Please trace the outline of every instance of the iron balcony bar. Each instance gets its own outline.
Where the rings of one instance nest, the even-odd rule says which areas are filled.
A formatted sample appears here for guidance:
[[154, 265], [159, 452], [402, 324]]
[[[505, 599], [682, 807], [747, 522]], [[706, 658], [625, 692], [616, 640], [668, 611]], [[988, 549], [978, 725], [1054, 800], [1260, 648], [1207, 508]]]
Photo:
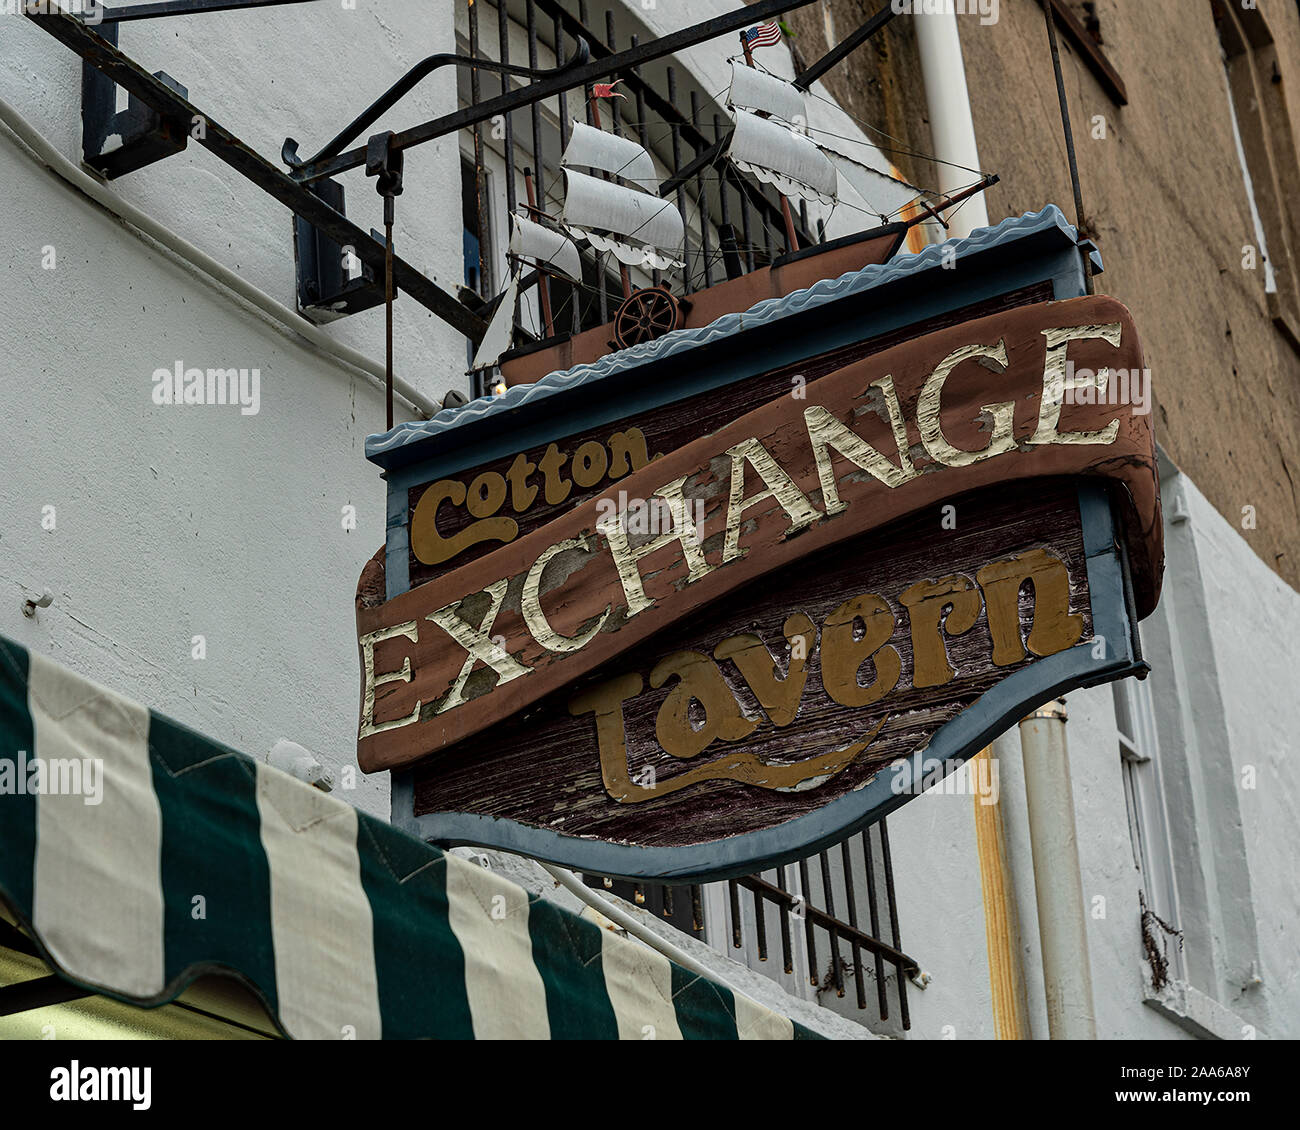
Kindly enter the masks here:
[[887, 5], [795, 78], [793, 85], [802, 90], [806, 91], [828, 71], [839, 63], [849, 54], [892, 20], [897, 13], [892, 3]]
[[114, 8], [103, 7], [101, 22], [114, 23], [163, 17], [192, 15], [286, 4], [310, 2], [315, 0], [165, 0], [161, 2]]
[[[384, 269], [385, 246], [245, 144], [231, 132], [153, 76], [79, 20], [60, 9], [48, 12], [45, 0], [26, 8], [24, 14], [117, 84], [162, 115], [206, 123], [197, 142], [237, 172], [343, 246], [352, 246], [357, 257], [380, 272]], [[403, 259], [393, 256], [394, 280], [397, 287], [477, 344], [487, 329], [485, 321]]]
[[[802, 913], [809, 923], [819, 926], [831, 933], [833, 938], [837, 935], [884, 959], [909, 977], [919, 974], [920, 968], [914, 959], [897, 949], [835, 918], [831, 914], [805, 903], [802, 908]], [[793, 912], [802, 900], [757, 876], [746, 876], [733, 881], [780, 907]]]
[[[644, 64], [781, 14], [810, 5], [816, 0], [759, 0], [759, 2], [627, 50], [600, 58], [566, 73], [532, 83], [528, 86], [394, 134], [391, 144], [394, 151], [401, 151], [530, 105], [538, 101], [587, 84], [597, 79]], [[295, 171], [297, 179], [306, 182], [333, 176], [364, 164], [366, 151], [363, 145]]]

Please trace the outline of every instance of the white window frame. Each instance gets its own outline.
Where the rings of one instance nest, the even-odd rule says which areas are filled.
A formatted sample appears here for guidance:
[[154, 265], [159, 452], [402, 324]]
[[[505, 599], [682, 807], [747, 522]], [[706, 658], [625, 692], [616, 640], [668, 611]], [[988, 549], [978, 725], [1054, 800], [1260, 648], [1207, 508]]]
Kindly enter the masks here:
[[[1147, 908], [1175, 930], [1181, 930], [1170, 833], [1161, 774], [1158, 741], [1150, 685], [1146, 680], [1127, 678], [1112, 684], [1127, 817], [1135, 867]], [[1185, 980], [1185, 961], [1179, 937], [1165, 936], [1169, 980]]]

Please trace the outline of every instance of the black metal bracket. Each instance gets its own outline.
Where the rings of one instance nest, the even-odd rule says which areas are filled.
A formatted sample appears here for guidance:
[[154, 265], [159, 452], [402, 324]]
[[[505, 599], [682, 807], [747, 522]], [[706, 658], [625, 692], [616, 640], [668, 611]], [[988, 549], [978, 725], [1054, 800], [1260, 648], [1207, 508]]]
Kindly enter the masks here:
[[[300, 216], [294, 216], [294, 235], [298, 305], [301, 312], [313, 322], [320, 324], [374, 307], [384, 301], [383, 286], [374, 267], [356, 258], [361, 267], [360, 274], [350, 278], [348, 270], [349, 247], [341, 244]], [[343, 184], [328, 179], [309, 186], [311, 191], [339, 213], [345, 213]], [[354, 258], [356, 248], [350, 248]]]
[[[60, 976], [51, 974], [0, 988], [0, 1017], [94, 995], [90, 991], [79, 988]], [[11, 950], [32, 957], [41, 957], [40, 951], [30, 937], [4, 919], [0, 917], [0, 948]]]
[[314, 0], [161, 0], [161, 2], [147, 3], [115, 8], [103, 7], [100, 23], [113, 23], [163, 17], [203, 14], [277, 5], [310, 2]]
[[376, 190], [385, 199], [385, 223], [390, 224], [394, 222], [392, 201], [403, 192], [403, 178], [404, 160], [402, 152], [392, 147], [393, 132], [388, 131], [371, 136], [368, 140], [365, 172], [367, 177], [376, 177]]
[[[118, 86], [90, 63], [82, 61], [82, 141], [83, 163], [108, 179], [116, 178], [186, 149], [192, 120], [173, 113], [161, 113], [129, 94], [126, 109], [117, 110]], [[184, 99], [188, 92], [178, 81], [160, 70], [153, 76]], [[110, 43], [117, 44], [118, 29], [116, 24], [108, 24], [101, 34]]]
[[95, 995], [91, 991], [80, 988], [57, 975], [50, 975], [0, 987], [0, 1017], [8, 1016], [23, 1012], [65, 1003]]
[[[195, 142], [342, 246], [354, 246], [358, 259], [375, 269], [383, 269], [386, 247], [302, 184], [299, 184], [221, 125], [121, 52], [115, 45], [69, 14], [41, 3], [26, 7], [25, 16], [81, 56], [95, 68], [160, 114], [173, 114], [188, 121], [201, 116], [206, 127], [193, 135]], [[393, 261], [396, 286], [474, 342], [480, 341], [487, 323], [417, 269], [396, 256]]]

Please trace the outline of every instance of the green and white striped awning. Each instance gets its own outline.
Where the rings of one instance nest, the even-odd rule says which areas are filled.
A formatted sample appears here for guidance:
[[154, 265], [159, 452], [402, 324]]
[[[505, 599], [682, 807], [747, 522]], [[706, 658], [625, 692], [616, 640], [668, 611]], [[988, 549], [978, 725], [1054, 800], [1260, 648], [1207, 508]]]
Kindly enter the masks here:
[[84, 988], [145, 1007], [169, 1003], [200, 975], [234, 974], [257, 994], [285, 1034], [302, 1038], [803, 1038], [812, 1033], [731, 990], [680, 968], [663, 956], [548, 902], [484, 868], [431, 847], [277, 770], [218, 744], [0, 637], [0, 895], [56, 973]]

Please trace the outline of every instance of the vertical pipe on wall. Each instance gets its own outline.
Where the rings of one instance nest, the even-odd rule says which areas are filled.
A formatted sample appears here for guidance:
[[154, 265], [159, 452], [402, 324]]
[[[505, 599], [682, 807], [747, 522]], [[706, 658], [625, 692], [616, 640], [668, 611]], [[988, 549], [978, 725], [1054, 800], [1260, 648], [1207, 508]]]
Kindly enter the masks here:
[[1038, 916], [1038, 924], [1050, 1039], [1097, 1039], [1087, 935], [1066, 736], [1066, 717], [1063, 698], [1048, 704], [1019, 723]]
[[969, 763], [975, 786], [982, 784], [976, 773], [993, 786], [989, 791], [973, 786], [975, 826], [985, 921], [990, 985], [996, 1036], [1001, 1040], [1029, 1039], [1030, 1035], [1019, 956], [1019, 930], [1014, 888], [1007, 861], [1001, 807], [998, 794], [997, 750], [990, 745]]
[[[507, 214], [513, 214], [517, 205], [517, 191], [515, 183], [515, 172], [513, 126], [511, 115], [508, 113], [503, 116], [506, 202]], [[510, 62], [509, 47], [509, 17], [504, 0], [498, 0], [497, 10], [498, 32], [498, 58], [501, 63]], [[500, 92], [504, 97], [511, 89], [510, 78], [503, 73], [500, 79]]]
[[[935, 12], [918, 11], [913, 15], [930, 120], [934, 155], [943, 163], [938, 166], [939, 186], [948, 195], [978, 180], [980, 164], [959, 33], [955, 6], [936, 6]], [[949, 215], [950, 237], [962, 237], [990, 223], [983, 195], [976, 195]]]

